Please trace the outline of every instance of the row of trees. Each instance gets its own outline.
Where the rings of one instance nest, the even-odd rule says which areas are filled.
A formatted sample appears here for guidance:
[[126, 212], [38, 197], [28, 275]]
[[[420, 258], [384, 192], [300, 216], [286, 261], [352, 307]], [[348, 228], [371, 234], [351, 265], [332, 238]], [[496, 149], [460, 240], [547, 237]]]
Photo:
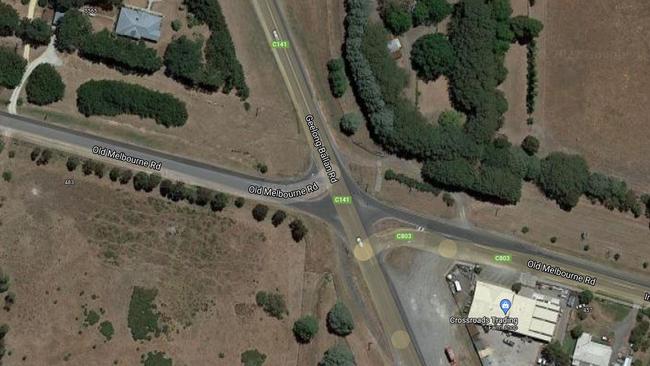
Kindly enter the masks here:
[[[292, 239], [296, 242], [300, 242], [308, 232], [308, 229], [300, 219], [295, 219], [288, 225], [291, 231]], [[252, 210], [252, 215], [255, 220], [259, 222], [264, 221], [267, 216], [269, 209], [267, 205], [261, 204], [257, 204]], [[273, 226], [277, 227], [283, 223], [287, 216], [286, 212], [282, 210], [277, 210], [273, 215], [271, 219]]]
[[347, 90], [348, 82], [345, 72], [345, 66], [343, 61], [340, 57], [335, 59], [331, 59], [327, 64], [328, 74], [328, 79], [331, 91], [334, 97], [338, 98], [343, 96]]
[[49, 24], [40, 18], [32, 19], [24, 18], [21, 20], [16, 10], [11, 6], [4, 3], [0, 3], [0, 36], [5, 37], [15, 35], [23, 40], [24, 42], [34, 46], [44, 45], [48, 43], [52, 34], [51, 28]]
[[199, 20], [203, 22], [207, 25], [211, 32], [210, 36], [205, 47], [205, 56], [210, 72], [215, 72], [219, 74], [219, 78], [224, 81], [220, 89], [225, 93], [229, 93], [232, 89], [236, 89], [236, 94], [243, 100], [248, 98], [250, 91], [246, 83], [243, 68], [237, 58], [233, 42], [220, 6], [217, 0], [185, 0], [188, 10]]
[[106, 29], [93, 34], [89, 18], [76, 9], [72, 8], [66, 12], [57, 25], [56, 32], [56, 48], [62, 52], [73, 52], [79, 49], [79, 55], [91, 61], [103, 63], [123, 73], [152, 74], [161, 68], [163, 64], [162, 60], [153, 48], [148, 47], [143, 41], [136, 41], [117, 36]]
[[26, 60], [16, 53], [15, 51], [5, 47], [0, 47], [0, 86], [10, 89], [12, 89], [19, 85], [25, 70], [27, 64]]
[[535, 110], [535, 106], [536, 98], [538, 94], [538, 78], [536, 62], [537, 50], [536, 42], [537, 41], [533, 40], [528, 43], [527, 48], [527, 82], [526, 105], [527, 112], [530, 116]]
[[169, 93], [161, 93], [141, 86], [120, 81], [108, 80], [91, 80], [81, 85], [77, 90], [77, 106], [79, 111], [86, 116], [99, 115], [114, 116], [120, 114], [133, 114], [145, 118], [151, 118], [166, 127], [176, 127], [184, 125], [188, 117], [185, 103], [179, 100]]
[[388, 169], [384, 174], [384, 178], [389, 181], [393, 180], [405, 185], [410, 189], [414, 189], [421, 192], [428, 192], [432, 193], [437, 196], [441, 190], [427, 182], [422, 182], [418, 180], [403, 174], [394, 172], [392, 169]]

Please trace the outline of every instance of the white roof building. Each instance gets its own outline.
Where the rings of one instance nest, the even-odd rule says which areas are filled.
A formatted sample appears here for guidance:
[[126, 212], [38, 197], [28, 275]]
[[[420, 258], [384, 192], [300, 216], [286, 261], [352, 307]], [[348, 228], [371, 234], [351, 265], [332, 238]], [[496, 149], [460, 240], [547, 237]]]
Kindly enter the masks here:
[[584, 333], [578, 338], [573, 356], [572, 366], [608, 366], [613, 351], [611, 347], [594, 342], [592, 342], [592, 336], [588, 333]]
[[487, 317], [490, 318], [494, 317], [501, 318], [505, 316], [500, 307], [501, 300], [506, 299], [511, 300], [511, 307], [506, 316], [513, 318], [517, 318], [518, 322], [517, 329], [515, 333], [546, 342], [550, 342], [554, 334], [560, 312], [559, 300], [554, 299], [538, 294], [533, 295], [534, 299], [515, 294], [512, 290], [485, 282], [477, 281], [474, 296], [468, 317], [473, 318]]

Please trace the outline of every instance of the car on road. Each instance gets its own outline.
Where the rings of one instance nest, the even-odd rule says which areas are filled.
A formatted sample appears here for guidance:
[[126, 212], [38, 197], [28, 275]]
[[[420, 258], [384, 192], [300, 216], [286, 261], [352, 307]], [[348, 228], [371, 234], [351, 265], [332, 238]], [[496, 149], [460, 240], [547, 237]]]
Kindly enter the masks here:
[[361, 238], [360, 237], [356, 237], [356, 241], [359, 246], [363, 246], [363, 242]]
[[455, 354], [453, 350], [450, 346], [446, 346], [444, 350], [446, 356], [451, 366], [452, 365], [457, 365], [456, 360]]
[[278, 32], [275, 28], [274, 30], [273, 28], [272, 33], [274, 40], [279, 41], [280, 39], [280, 37]]

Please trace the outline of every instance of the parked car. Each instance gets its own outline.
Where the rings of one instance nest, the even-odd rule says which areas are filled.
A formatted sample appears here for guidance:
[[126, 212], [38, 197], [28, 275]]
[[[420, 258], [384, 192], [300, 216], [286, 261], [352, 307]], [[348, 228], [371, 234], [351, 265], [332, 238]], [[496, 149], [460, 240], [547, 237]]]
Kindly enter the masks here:
[[448, 360], [451, 365], [456, 365], [456, 359], [455, 354], [452, 348], [448, 346], [447, 346], [444, 351], [445, 351], [445, 354]]

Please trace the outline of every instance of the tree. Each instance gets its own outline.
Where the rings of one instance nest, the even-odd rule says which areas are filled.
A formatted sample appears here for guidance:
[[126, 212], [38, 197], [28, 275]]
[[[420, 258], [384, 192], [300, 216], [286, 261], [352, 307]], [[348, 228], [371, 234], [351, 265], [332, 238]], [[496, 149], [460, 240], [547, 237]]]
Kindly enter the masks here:
[[119, 179], [120, 175], [120, 168], [116, 167], [112, 167], [109, 172], [109, 179], [114, 182], [115, 182]]
[[19, 85], [26, 67], [27, 61], [10, 49], [5, 47], [0, 47], [0, 86], [10, 89], [12, 89]]
[[319, 329], [318, 320], [312, 315], [306, 315], [294, 322], [293, 328], [293, 332], [296, 339], [299, 343], [309, 343], [317, 333]]
[[171, 192], [172, 184], [171, 180], [165, 179], [160, 183], [159, 190], [161, 196], [166, 197], [168, 198]]
[[585, 290], [581, 292], [578, 297], [580, 304], [584, 304], [586, 305], [590, 303], [593, 299], [594, 295], [593, 294], [590, 290]]
[[[197, 86], [206, 80], [206, 69], [202, 62], [203, 54], [203, 43], [202, 39], [192, 40], [185, 36], [181, 36], [170, 43], [166, 49], [163, 60], [166, 69], [165, 71], [167, 75], [184, 84], [192, 87]], [[218, 89], [221, 84], [221, 80], [207, 89], [214, 90]]]
[[6, 292], [9, 288], [10, 283], [10, 279], [9, 275], [3, 272], [0, 272], [0, 293], [2, 293]]
[[278, 319], [282, 319], [285, 314], [288, 314], [288, 312], [284, 298], [281, 294], [272, 292], [259, 291], [256, 295], [256, 302], [258, 306], [262, 307], [265, 312], [269, 315]]
[[285, 219], [287, 217], [286, 213], [282, 210], [277, 210], [273, 215], [271, 219], [273, 226], [277, 227], [282, 224], [282, 223]]
[[63, 17], [59, 20], [55, 30], [56, 38], [55, 45], [58, 50], [62, 52], [72, 52], [81, 47], [82, 44], [88, 35], [92, 33], [93, 29], [88, 16], [75, 9], [70, 9], [65, 12]]
[[72, 171], [76, 170], [77, 167], [79, 163], [80, 162], [78, 157], [74, 156], [69, 156], [66, 162], [66, 166], [68, 170], [68, 171], [72, 172]]
[[418, 0], [413, 10], [413, 21], [415, 25], [426, 25], [437, 24], [449, 15], [454, 7], [445, 0]]
[[120, 184], [126, 184], [129, 182], [133, 175], [132, 171], [128, 169], [122, 169], [120, 173], [120, 175], [119, 180]]
[[336, 58], [337, 59], [332, 59], [327, 63], [328, 75], [328, 79], [330, 87], [332, 94], [336, 99], [344, 95], [347, 89], [348, 83], [347, 77], [346, 77], [344, 64], [342, 59]]
[[419, 78], [427, 82], [434, 81], [442, 75], [447, 75], [452, 70], [455, 60], [455, 56], [454, 51], [448, 39], [443, 35], [439, 33], [425, 35], [417, 39], [413, 45], [410, 57], [412, 67], [416, 72]]
[[572, 338], [577, 339], [583, 334], [583, 329], [581, 324], [579, 324], [572, 328], [570, 332]]
[[345, 134], [349, 136], [353, 135], [361, 124], [362, 122], [362, 116], [355, 112], [347, 113], [342, 116], [340, 122], [340, 130]]
[[12, 172], [10, 170], [6, 170], [2, 173], [2, 177], [5, 182], [10, 182], [12, 179]]
[[382, 13], [384, 22], [387, 28], [395, 35], [400, 35], [404, 33], [409, 30], [412, 26], [412, 17], [410, 13], [401, 5], [391, 1], [386, 1], [384, 8]]
[[538, 37], [543, 28], [543, 24], [539, 20], [525, 16], [517, 16], [510, 19], [510, 27], [517, 41], [522, 45], [527, 44], [533, 40], [534, 38]]
[[325, 352], [323, 357], [317, 366], [355, 366], [356, 364], [354, 356], [348, 347], [345, 344], [341, 343], [335, 345], [331, 347]]
[[210, 202], [210, 206], [213, 211], [222, 211], [227, 205], [228, 201], [228, 197], [225, 193], [219, 192], [217, 192], [213, 197]]
[[31, 20], [24, 17], [16, 33], [17, 36], [27, 43], [34, 46], [44, 45], [48, 44], [52, 35], [52, 30], [50, 24], [39, 18]]
[[253, 208], [252, 213], [253, 216], [256, 221], [260, 222], [264, 220], [268, 212], [268, 207], [262, 204], [258, 204]]
[[6, 336], [10, 329], [8, 324], [4, 323], [1, 325], [0, 326], [0, 339], [4, 339], [5, 335]]
[[26, 86], [27, 99], [30, 103], [38, 105], [46, 105], [63, 99], [65, 90], [65, 86], [60, 75], [52, 65], [48, 64], [39, 64], [33, 71], [29, 77]]
[[516, 293], [518, 294], [520, 292], [522, 288], [522, 284], [518, 282], [516, 282], [511, 286], [511, 290]]
[[241, 363], [245, 366], [262, 366], [265, 361], [267, 356], [256, 349], [252, 349], [246, 351], [241, 354]]
[[242, 208], [245, 203], [245, 199], [242, 197], [237, 197], [234, 202], [234, 203], [237, 208]]
[[350, 334], [354, 328], [354, 324], [353, 320], [352, 315], [344, 303], [339, 300], [336, 303], [328, 313], [327, 316], [327, 326], [329, 331], [334, 334], [341, 336], [346, 336]]
[[580, 197], [585, 191], [589, 177], [589, 171], [586, 161], [581, 156], [575, 155], [571, 155], [559, 152], [555, 152], [550, 154], [541, 161], [541, 170], [538, 184], [547, 197], [554, 199], [564, 210], [569, 210], [577, 204]]
[[538, 152], [540, 144], [538, 139], [531, 135], [527, 135], [522, 142], [521, 147], [527, 154], [531, 156], [536, 154]]
[[10, 5], [4, 3], [0, 3], [0, 36], [5, 37], [12, 36], [17, 29], [20, 23], [19, 15], [15, 9]]
[[176, 19], [171, 22], [171, 27], [173, 30], [173, 31], [177, 32], [181, 29], [183, 24], [182, 23], [179, 19]]
[[138, 172], [133, 178], [133, 186], [136, 191], [140, 191], [145, 189], [149, 184], [149, 175], [143, 172]]
[[542, 351], [542, 355], [552, 364], [559, 366], [568, 366], [571, 364], [570, 357], [562, 347], [562, 345], [557, 341], [553, 341], [544, 347]]
[[294, 219], [289, 225], [291, 232], [292, 237], [295, 242], [300, 242], [308, 232], [308, 230], [301, 220], [298, 219]]

